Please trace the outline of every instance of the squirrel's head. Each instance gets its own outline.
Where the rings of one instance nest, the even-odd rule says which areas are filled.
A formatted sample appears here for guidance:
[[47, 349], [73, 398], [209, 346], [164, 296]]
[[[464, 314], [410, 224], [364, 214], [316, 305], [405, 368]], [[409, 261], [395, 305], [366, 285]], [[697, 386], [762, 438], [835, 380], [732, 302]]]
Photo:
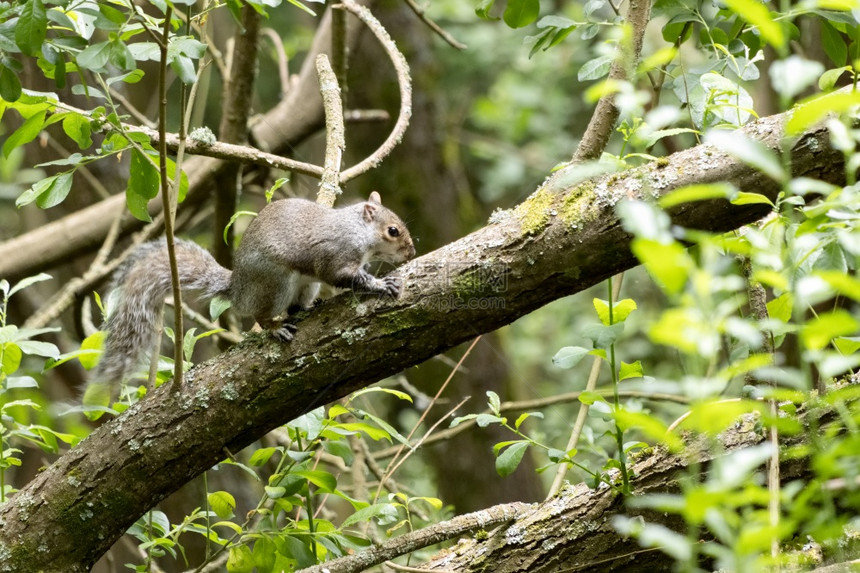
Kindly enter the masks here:
[[410, 233], [403, 221], [394, 213], [382, 205], [380, 196], [377, 191], [373, 191], [364, 205], [362, 214], [366, 222], [374, 227], [377, 231], [376, 243], [373, 248], [372, 259], [397, 264], [404, 262], [415, 256], [415, 250]]

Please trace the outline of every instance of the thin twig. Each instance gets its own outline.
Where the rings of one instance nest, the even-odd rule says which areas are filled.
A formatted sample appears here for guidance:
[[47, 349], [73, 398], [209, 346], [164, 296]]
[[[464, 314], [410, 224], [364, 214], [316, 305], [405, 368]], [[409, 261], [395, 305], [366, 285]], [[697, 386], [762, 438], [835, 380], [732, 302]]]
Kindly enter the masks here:
[[390, 115], [386, 110], [376, 109], [370, 109], [366, 110], [344, 110], [344, 119], [346, 123], [373, 122], [387, 121], [390, 119]]
[[[535, 410], [559, 404], [577, 401], [583, 391], [578, 391], [532, 400], [509, 402], [503, 402], [499, 409], [501, 413], [516, 412]], [[623, 390], [619, 390], [619, 396], [627, 398], [638, 398], [652, 400], [669, 401], [686, 405], [690, 401], [682, 396], [668, 394]], [[423, 444], [425, 446], [450, 439], [476, 425], [474, 418], [463, 421], [455, 427], [444, 430], [428, 438]], [[383, 459], [395, 455], [399, 450], [400, 446], [393, 446], [373, 453], [376, 459]], [[613, 390], [609, 388], [595, 390], [599, 394], [609, 396], [613, 394]], [[486, 409], [483, 413], [491, 414], [491, 409]], [[417, 442], [411, 446], [416, 447]]]
[[[413, 427], [406, 439], [409, 441], [417, 430], [428, 414], [430, 410], [452, 379], [454, 375], [475, 346], [482, 339], [479, 334], [473, 341], [456, 365], [449, 374], [447, 378], [435, 395], [430, 405], [424, 411]], [[389, 465], [386, 473], [381, 480], [374, 499], [378, 499], [385, 480], [393, 473], [391, 468], [394, 467], [406, 445], [401, 445]]]
[[427, 26], [447, 43], [458, 50], [465, 50], [468, 46], [458, 41], [449, 33], [442, 28], [427, 16], [424, 9], [419, 6], [412, 0], [406, 0], [406, 3], [409, 7]]
[[[585, 403], [581, 403], [577, 417], [566, 447], [564, 452], [568, 452], [576, 447], [587, 417], [589, 405]], [[558, 494], [562, 487], [571, 464], [560, 464], [557, 469], [555, 477], [547, 495], [547, 499], [551, 498]], [[585, 391], [588, 392], [594, 391], [599, 375], [601, 364], [603, 360], [599, 357], [594, 357], [592, 366], [586, 386]], [[620, 294], [621, 285], [623, 280], [623, 273], [620, 273], [613, 278], [613, 300], [617, 300]]]
[[167, 151], [165, 140], [167, 113], [167, 48], [169, 37], [172, 8], [169, 4], [165, 15], [162, 41], [160, 45], [160, 61], [158, 91], [159, 105], [158, 123], [161, 140], [159, 147], [159, 168], [161, 184], [162, 211], [164, 215], [165, 236], [171, 273], [172, 292], [175, 303], [174, 312], [174, 378], [173, 387], [176, 391], [181, 387], [183, 372], [183, 346], [182, 342], [183, 320], [181, 305], [181, 292], [175, 248], [174, 235], [174, 216], [175, 210], [169, 185], [167, 166]]
[[129, 113], [133, 117], [139, 122], [145, 126], [154, 129], [157, 127], [157, 123], [149, 119], [144, 113], [139, 110], [126, 98], [117, 90], [115, 88], [111, 87], [109, 91], [112, 98], [118, 101]]
[[412, 90], [408, 64], [403, 54], [399, 51], [387, 32], [368, 9], [355, 3], [354, 0], [342, 0], [343, 6], [359, 18], [373, 33], [379, 41], [391, 60], [397, 75], [400, 94], [400, 111], [394, 127], [385, 142], [367, 158], [342, 172], [339, 183], [343, 184], [374, 167], [378, 166], [400, 141], [409, 123], [412, 111], [411, 104]]
[[261, 33], [271, 40], [275, 49], [278, 64], [277, 66], [279, 75], [281, 90], [280, 95], [282, 99], [286, 96], [290, 89], [289, 70], [288, 72], [289, 61], [280, 35], [273, 28], [262, 28]]
[[468, 396], [463, 399], [445, 415], [440, 417], [416, 443], [413, 447], [409, 449], [406, 453], [396, 464], [392, 464], [387, 471], [387, 475], [394, 475], [399, 468], [409, 457], [419, 447], [423, 444], [441, 423], [447, 419], [470, 399]]

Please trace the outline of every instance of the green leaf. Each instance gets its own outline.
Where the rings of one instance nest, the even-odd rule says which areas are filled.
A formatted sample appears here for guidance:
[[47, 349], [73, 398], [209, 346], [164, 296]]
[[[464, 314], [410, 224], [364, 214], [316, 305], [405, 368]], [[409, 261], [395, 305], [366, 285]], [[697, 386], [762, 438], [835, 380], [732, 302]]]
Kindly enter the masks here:
[[688, 415], [680, 424], [680, 428], [692, 430], [714, 436], [724, 431], [734, 424], [741, 415], [756, 411], [761, 412], [764, 408], [763, 404], [754, 400], [738, 399], [731, 400], [717, 400], [702, 402], [693, 406]]
[[0, 97], [7, 102], [15, 102], [20, 98], [22, 91], [21, 83], [15, 71], [4, 65], [0, 66]]
[[226, 310], [232, 306], [230, 300], [224, 297], [217, 296], [210, 299], [209, 312], [211, 320], [215, 320]]
[[329, 493], [333, 492], [337, 486], [337, 481], [334, 475], [325, 471], [307, 470], [302, 470], [293, 472], [294, 475], [304, 478], [318, 487], [321, 491]]
[[713, 146], [721, 151], [738, 159], [765, 174], [777, 182], [782, 183], [787, 179], [787, 175], [775, 153], [759, 142], [748, 138], [739, 132], [719, 131], [715, 130], [706, 134], [705, 143]]
[[599, 318], [604, 325], [607, 326], [624, 322], [629, 315], [638, 307], [633, 299], [624, 299], [613, 304], [611, 321], [610, 316], [608, 301], [597, 298], [593, 298], [593, 303], [594, 307], [597, 312]]
[[667, 128], [669, 129], [655, 130], [648, 134], [645, 143], [646, 147], [650, 147], [657, 143], [660, 140], [664, 138], [685, 133], [692, 133], [696, 134], [700, 131], [690, 128]]
[[822, 46], [825, 52], [832, 62], [837, 66], [845, 66], [847, 61], [848, 49], [844, 39], [840, 33], [825, 19], [820, 19], [819, 22], [821, 34]]
[[286, 488], [282, 486], [265, 486], [264, 489], [267, 496], [273, 499], [278, 499], [282, 497], [286, 494]]
[[[52, 176], [34, 183], [33, 186], [19, 196], [16, 200], [16, 206], [21, 207], [36, 201], [40, 207], [52, 206], [51, 202], [57, 200], [62, 201], [65, 197], [64, 192], [67, 196], [71, 183], [71, 172]], [[58, 179], [62, 176], [65, 176], [63, 181], [56, 187]]]
[[59, 350], [56, 345], [47, 342], [31, 340], [22, 340], [18, 342], [18, 344], [21, 350], [28, 355], [39, 356], [54, 359], [58, 358], [60, 354]]
[[78, 54], [76, 58], [76, 62], [79, 68], [88, 69], [97, 72], [103, 71], [109, 60], [112, 47], [110, 41], [103, 41], [89, 46]]
[[852, 66], [844, 66], [844, 67], [827, 70], [820, 77], [818, 83], [819, 89], [826, 92], [832, 90], [839, 79], [844, 73], [852, 70]]
[[219, 518], [226, 520], [233, 517], [236, 506], [235, 498], [229, 493], [225, 491], [217, 491], [212, 493], [208, 494], [207, 499], [210, 506]]
[[527, 441], [520, 441], [506, 448], [496, 459], [495, 465], [497, 472], [500, 476], [505, 477], [514, 472], [520, 463], [529, 444]]
[[43, 209], [54, 207], [63, 201], [67, 196], [71, 189], [71, 185], [73, 180], [73, 172], [69, 172], [61, 173], [53, 177], [51, 183], [38, 197], [36, 201], [37, 205]]
[[662, 197], [659, 201], [660, 207], [667, 209], [681, 204], [698, 201], [714, 199], [727, 199], [734, 195], [738, 190], [732, 185], [727, 183], [711, 183], [707, 184], [697, 184], [681, 187], [673, 191]]
[[767, 197], [759, 193], [738, 191], [731, 200], [731, 203], [735, 205], [762, 204], [774, 206], [773, 202]]
[[475, 9], [475, 14], [480, 18], [487, 20], [498, 20], [498, 18], [494, 18], [489, 15], [489, 11], [492, 9], [495, 0], [481, 0], [478, 4]]
[[502, 423], [506, 420], [504, 418], [488, 414], [478, 414], [475, 418], [477, 425], [482, 428], [494, 423]]
[[529, 25], [537, 20], [539, 13], [540, 4], [539, 0], [508, 0], [507, 5], [503, 14], [503, 20], [508, 26], [515, 29]]
[[595, 392], [591, 391], [582, 391], [578, 397], [578, 400], [583, 404], [591, 406], [596, 402], [606, 402], [606, 399], [601, 395]]
[[413, 400], [411, 396], [405, 392], [389, 388], [373, 386], [371, 387], [364, 388], [353, 393], [350, 397], [351, 401], [359, 396], [370, 393], [383, 393], [391, 395], [401, 400], [407, 401], [411, 403]]
[[13, 373], [19, 368], [23, 353], [16, 343], [7, 342], [0, 345], [0, 373], [8, 376]]
[[7, 158], [14, 149], [35, 139], [44, 126], [46, 114], [44, 109], [35, 113], [25, 120], [22, 125], [7, 138], [3, 146], [3, 155]]
[[584, 357], [588, 355], [590, 351], [586, 348], [575, 346], [562, 347], [553, 357], [552, 361], [555, 366], [565, 369], [571, 368], [580, 362]]
[[813, 350], [820, 350], [827, 346], [832, 339], [853, 334], [860, 328], [860, 322], [844, 309], [839, 309], [828, 313], [822, 314], [806, 323], [802, 329], [800, 335], [806, 347]]
[[833, 340], [833, 345], [837, 348], [839, 352], [846, 356], [850, 356], [859, 351], [860, 349], [860, 337], [840, 337]]
[[228, 230], [235, 222], [239, 218], [243, 216], [249, 216], [256, 217], [257, 213], [253, 211], [236, 211], [231, 217], [224, 229], [223, 234], [223, 239], [226, 245], [228, 242]]
[[493, 412], [498, 415], [500, 410], [500, 405], [501, 403], [498, 394], [492, 391], [488, 391], [486, 392], [488, 399], [488, 404]]
[[193, 61], [188, 57], [184, 55], [179, 55], [171, 61], [171, 66], [181, 81], [187, 85], [195, 84], [196, 79], [196, 73]]
[[515, 422], [515, 428], [518, 429], [523, 422], [530, 417], [534, 417], [543, 418], [543, 413], [539, 412], [524, 412], [519, 416]]
[[769, 316], [787, 323], [790, 321], [793, 310], [793, 296], [790, 292], [786, 292], [778, 297], [767, 302], [766, 306]]
[[640, 378], [644, 376], [644, 371], [640, 360], [638, 360], [631, 364], [626, 363], [622, 361], [619, 371], [619, 380], [622, 381], [631, 378]]
[[148, 211], [148, 202], [158, 194], [160, 183], [158, 172], [146, 156], [136, 149], [133, 148], [130, 163], [130, 174], [126, 194], [126, 202], [130, 212], [139, 220], [147, 222], [151, 220]]
[[342, 429], [352, 433], [364, 432], [369, 437], [375, 441], [385, 439], [391, 442], [391, 435], [386, 431], [382, 429], [363, 422], [352, 422], [350, 423], [343, 423], [337, 424], [334, 428]]
[[396, 512], [394, 505], [390, 503], [376, 503], [359, 510], [346, 518], [341, 525], [342, 529], [358, 523], [362, 523], [370, 520], [382, 515], [391, 515], [393, 511]]
[[849, 297], [860, 303], [860, 281], [856, 277], [839, 271], [824, 270], [822, 271], [817, 271], [813, 274], [822, 278], [836, 291], [840, 294]]
[[684, 353], [693, 354], [699, 351], [701, 344], [705, 344], [710, 353], [714, 351], [714, 333], [706, 330], [706, 326], [701, 323], [698, 316], [694, 315], [689, 309], [679, 308], [672, 308], [663, 312], [657, 322], [652, 325], [648, 332], [650, 338], [656, 343], [676, 348]]
[[32, 56], [38, 55], [41, 50], [41, 47], [46, 37], [47, 25], [47, 17], [45, 8], [42, 0], [27, 0], [23, 7], [21, 14], [15, 29], [15, 41], [18, 47], [26, 54]]
[[781, 26], [771, 18], [770, 14], [765, 5], [755, 0], [725, 0], [725, 4], [728, 5], [729, 9], [752, 25], [757, 27], [762, 38], [770, 44], [779, 50], [785, 46], [786, 39]]
[[618, 409], [613, 412], [613, 416], [619, 429], [625, 431], [636, 428], [651, 439], [666, 445], [672, 452], [678, 452], [682, 450], [684, 445], [682, 440], [678, 436], [673, 433], [668, 431], [668, 427], [656, 417], [640, 412], [634, 412], [623, 409]]
[[63, 129], [67, 136], [76, 142], [80, 149], [85, 149], [91, 146], [93, 143], [91, 136], [91, 125], [89, 119], [79, 114], [71, 113], [64, 118], [62, 124]]
[[252, 466], [261, 466], [266, 464], [269, 460], [279, 449], [275, 447], [268, 447], [255, 450], [251, 456], [249, 457], [248, 464]]
[[813, 84], [824, 71], [824, 67], [819, 61], [809, 60], [797, 55], [792, 55], [784, 59], [775, 61], [771, 65], [769, 72], [771, 83], [775, 91], [786, 100], [793, 99], [805, 89]]
[[245, 545], [235, 545], [230, 548], [228, 559], [226, 565], [227, 570], [231, 573], [250, 573], [254, 569], [255, 563], [251, 550]]
[[579, 81], [583, 82], [600, 79], [607, 75], [611, 66], [614, 56], [608, 55], [603, 55], [586, 62], [579, 68], [577, 76]]
[[636, 238], [632, 243], [631, 247], [634, 254], [643, 264], [649, 273], [663, 290], [672, 295], [679, 293], [685, 286], [689, 273], [695, 265], [684, 247], [675, 242], [666, 244], [649, 239]]
[[799, 135], [831, 113], [839, 114], [846, 111], [860, 103], [860, 92], [846, 92], [838, 91], [827, 94], [815, 96], [805, 100], [795, 107], [786, 125], [786, 134], [791, 135]]
[[277, 553], [275, 543], [267, 538], [263, 537], [255, 540], [253, 550], [254, 563], [257, 569], [257, 573], [273, 573], [277, 557]]
[[52, 279], [52, 276], [46, 273], [40, 273], [40, 274], [24, 278], [11, 287], [8, 291], [7, 297], [10, 297], [19, 291], [33, 284]]

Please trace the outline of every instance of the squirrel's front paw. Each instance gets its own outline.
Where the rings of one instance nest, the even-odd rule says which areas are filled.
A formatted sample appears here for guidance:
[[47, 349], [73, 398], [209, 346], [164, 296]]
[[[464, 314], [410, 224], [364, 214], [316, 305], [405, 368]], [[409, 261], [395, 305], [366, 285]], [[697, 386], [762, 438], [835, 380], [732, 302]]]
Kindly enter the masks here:
[[279, 327], [270, 329], [271, 334], [277, 339], [282, 342], [289, 342], [293, 339], [295, 334], [297, 331], [297, 327], [293, 324], [283, 321]]
[[402, 282], [399, 278], [391, 276], [387, 276], [379, 280], [381, 284], [381, 294], [392, 296], [394, 298], [398, 298], [402, 290]]

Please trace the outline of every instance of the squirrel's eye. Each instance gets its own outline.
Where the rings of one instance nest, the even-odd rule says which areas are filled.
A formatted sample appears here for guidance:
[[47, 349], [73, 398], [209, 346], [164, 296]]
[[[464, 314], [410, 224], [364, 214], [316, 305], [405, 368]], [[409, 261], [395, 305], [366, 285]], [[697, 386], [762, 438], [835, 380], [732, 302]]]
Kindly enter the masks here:
[[396, 237], [400, 236], [400, 232], [398, 228], [394, 226], [390, 226], [387, 230], [390, 237]]

